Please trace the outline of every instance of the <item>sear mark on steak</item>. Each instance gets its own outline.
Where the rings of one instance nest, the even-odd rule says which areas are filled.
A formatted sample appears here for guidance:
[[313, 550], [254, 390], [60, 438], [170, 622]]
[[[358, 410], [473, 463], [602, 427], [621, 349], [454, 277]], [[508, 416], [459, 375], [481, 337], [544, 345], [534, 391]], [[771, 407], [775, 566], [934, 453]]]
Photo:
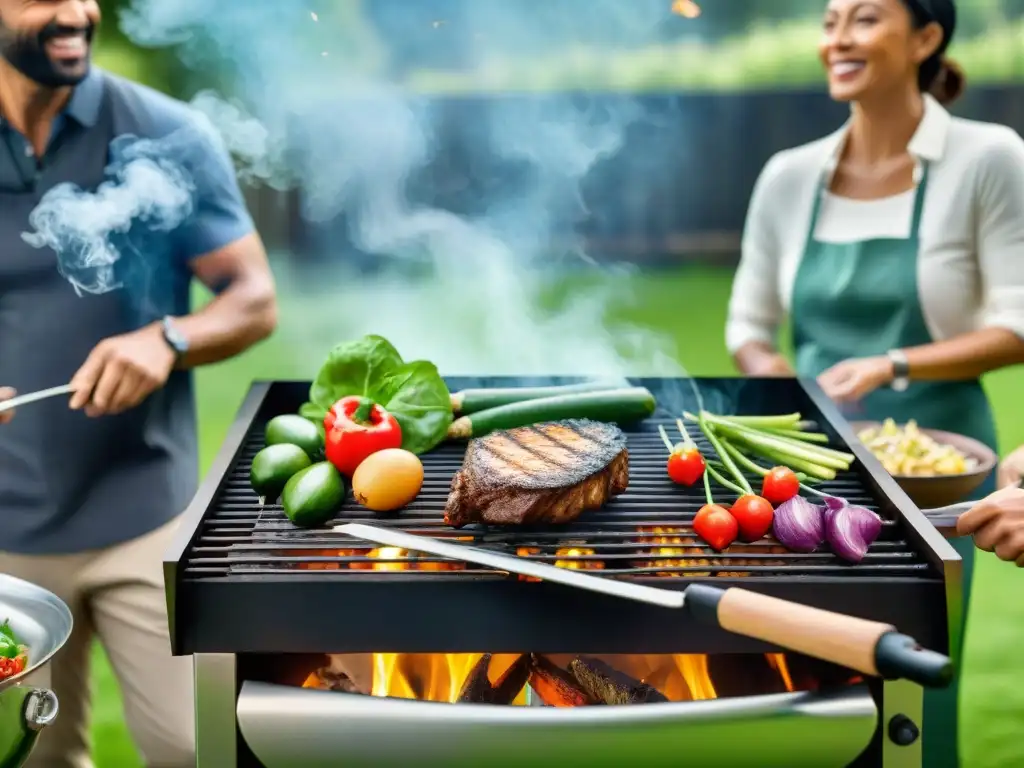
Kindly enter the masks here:
[[581, 419], [551, 422], [495, 432], [469, 442], [462, 467], [454, 476], [445, 511], [445, 522], [456, 528], [472, 523], [499, 525], [564, 524], [573, 522], [583, 511], [600, 508], [613, 496], [625, 492], [629, 482], [628, 457], [625, 434], [615, 425]]

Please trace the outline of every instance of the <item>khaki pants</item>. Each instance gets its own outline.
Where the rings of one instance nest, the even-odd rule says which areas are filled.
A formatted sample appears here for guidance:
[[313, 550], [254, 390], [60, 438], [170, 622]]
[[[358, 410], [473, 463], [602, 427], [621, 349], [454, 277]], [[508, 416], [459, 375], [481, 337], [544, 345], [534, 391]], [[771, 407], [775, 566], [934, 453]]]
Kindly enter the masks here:
[[74, 615], [74, 630], [68, 642], [47, 667], [31, 677], [32, 683], [55, 691], [60, 707], [56, 723], [43, 731], [28, 765], [32, 768], [91, 768], [89, 733], [91, 644], [95, 636], [102, 642], [120, 685], [128, 728], [148, 768], [193, 768], [195, 764], [195, 739], [192, 664], [191, 657], [172, 657], [170, 649], [162, 568], [162, 561], [178, 523], [173, 521], [152, 533], [121, 545], [89, 553], [55, 556], [25, 556], [0, 553], [0, 571], [29, 581], [49, 590], [66, 602]]

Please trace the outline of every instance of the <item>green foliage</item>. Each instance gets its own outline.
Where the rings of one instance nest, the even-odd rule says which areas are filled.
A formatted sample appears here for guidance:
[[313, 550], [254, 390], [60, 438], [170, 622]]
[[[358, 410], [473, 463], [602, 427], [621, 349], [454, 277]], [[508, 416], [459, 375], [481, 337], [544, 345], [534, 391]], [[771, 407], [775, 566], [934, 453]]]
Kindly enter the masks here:
[[[552, 58], [494, 61], [474, 71], [443, 72], [422, 70], [410, 73], [407, 84], [416, 91], [450, 93], [497, 91], [607, 90], [636, 92], [714, 90], [738, 91], [817, 86], [824, 81], [816, 50], [821, 29], [816, 18], [771, 25], [763, 23], [752, 26], [745, 34], [732, 36], [714, 44], [688, 40], [630, 50], [612, 51], [569, 47]], [[971, 82], [991, 82], [1024, 81], [1024, 19], [999, 28], [989, 28], [985, 33], [953, 45], [949, 54], [964, 67]]]

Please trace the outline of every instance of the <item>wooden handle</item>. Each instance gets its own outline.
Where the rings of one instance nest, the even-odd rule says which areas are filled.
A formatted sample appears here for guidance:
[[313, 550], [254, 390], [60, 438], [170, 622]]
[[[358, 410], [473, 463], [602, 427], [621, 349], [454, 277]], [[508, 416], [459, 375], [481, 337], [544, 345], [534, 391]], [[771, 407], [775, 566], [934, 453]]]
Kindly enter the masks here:
[[874, 676], [879, 674], [876, 662], [876, 646], [883, 635], [896, 629], [891, 625], [872, 621], [798, 604], [738, 588], [731, 588], [724, 591], [718, 605], [718, 623], [722, 628], [735, 633], [755, 638]]
[[715, 624], [728, 631], [754, 638], [858, 671], [864, 674], [892, 679], [907, 679], [929, 687], [946, 688], [953, 679], [953, 666], [949, 657], [923, 648], [912, 638], [901, 634], [891, 625], [802, 605], [739, 588], [722, 589], [696, 583], [686, 589], [685, 605], [698, 620]]

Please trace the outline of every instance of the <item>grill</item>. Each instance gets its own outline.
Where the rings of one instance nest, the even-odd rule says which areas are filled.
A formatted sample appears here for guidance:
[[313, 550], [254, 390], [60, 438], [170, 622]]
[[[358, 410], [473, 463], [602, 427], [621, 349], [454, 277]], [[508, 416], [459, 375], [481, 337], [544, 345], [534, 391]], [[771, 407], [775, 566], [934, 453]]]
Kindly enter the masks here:
[[[269, 733], [259, 715], [299, 697], [328, 721], [385, 717], [413, 724], [432, 717], [454, 734], [474, 708], [360, 697], [290, 688], [246, 679], [244, 659], [281, 657], [285, 654], [432, 653], [663, 654], [765, 654], [780, 650], [761, 642], [694, 623], [689, 614], [572, 590], [438, 558], [378, 550], [326, 530], [298, 530], [289, 523], [278, 506], [260, 506], [247, 478], [252, 457], [263, 445], [263, 427], [274, 415], [295, 412], [308, 394], [308, 382], [254, 383], [209, 475], [189, 509], [165, 568], [173, 652], [196, 655], [201, 765], [206, 751], [219, 767], [246, 759], [263, 766], [278, 747], [264, 744], [257, 759], [244, 739], [210, 736], [217, 718], [235, 735], [243, 710], [251, 724], [246, 733]], [[886, 523], [862, 564], [846, 564], [829, 553], [793, 554], [764, 541], [715, 553], [692, 534], [692, 517], [704, 502], [703, 487], [679, 488], [665, 478], [666, 451], [657, 431], [659, 423], [675, 435], [674, 416], [700, 407], [690, 382], [670, 379], [638, 379], [659, 398], [656, 416], [629, 431], [630, 485], [626, 493], [568, 526], [527, 529], [448, 528], [441, 520], [451, 478], [462, 462], [463, 446], [446, 444], [424, 456], [425, 480], [419, 498], [396, 515], [372, 515], [348, 499], [334, 522], [364, 521], [421, 535], [441, 536], [536, 560], [671, 589], [682, 589], [695, 581], [743, 588], [797, 602], [888, 623], [937, 651], [950, 648], [948, 627], [959, 624], [959, 558], [853, 435], [849, 426], [813, 383], [787, 379], [721, 379], [694, 380], [707, 408], [721, 413], [766, 414], [800, 411], [859, 461], [820, 489], [877, 511]], [[839, 706], [870, 719], [870, 753], [880, 755], [895, 742], [882, 736], [879, 716], [898, 703], [898, 713], [920, 723], [920, 688], [905, 682], [871, 682], [803, 701], [779, 702], [777, 713]], [[641, 717], [677, 734], [688, 714], [667, 711], [674, 707], [729, 707], [736, 718], [754, 717], [735, 709], [750, 698], [632, 708], [622, 723]], [[565, 712], [517, 707], [493, 717], [516, 719], [516, 728], [577, 728], [594, 714], [571, 713], [571, 721], [559, 726]], [[449, 388], [572, 383], [571, 379], [450, 378]], [[296, 755], [324, 750], [314, 732], [281, 759], [289, 765], [307, 765]], [[919, 739], [886, 758], [886, 766], [908, 758], [920, 765]], [[797, 766], [791, 754], [778, 765]], [[544, 719], [524, 727], [522, 717]], [[731, 493], [713, 487], [725, 502]]]

